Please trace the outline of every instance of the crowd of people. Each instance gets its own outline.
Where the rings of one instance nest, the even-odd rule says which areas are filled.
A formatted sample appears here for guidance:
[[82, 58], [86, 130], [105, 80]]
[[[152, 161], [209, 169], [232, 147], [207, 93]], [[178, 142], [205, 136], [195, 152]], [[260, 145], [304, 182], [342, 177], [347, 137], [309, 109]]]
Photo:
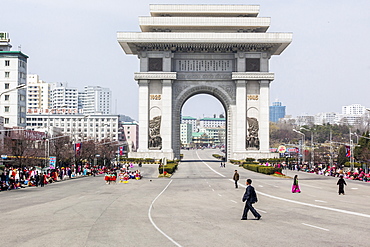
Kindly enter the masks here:
[[43, 187], [48, 184], [67, 179], [75, 178], [81, 176], [94, 176], [103, 172], [105, 168], [103, 167], [91, 167], [79, 165], [78, 166], [55, 168], [56, 169], [44, 168], [38, 167], [38, 166], [18, 168], [14, 167], [5, 167], [4, 170], [0, 170], [0, 191], [4, 191], [23, 188], [28, 187]]
[[131, 171], [130, 168], [134, 168], [132, 163], [129, 164], [124, 164], [120, 166], [113, 167], [112, 169], [106, 169], [104, 178], [106, 183], [107, 184], [116, 183], [117, 179], [119, 179], [119, 183], [128, 183], [129, 179], [134, 179], [138, 180], [142, 178], [142, 176], [140, 170]]

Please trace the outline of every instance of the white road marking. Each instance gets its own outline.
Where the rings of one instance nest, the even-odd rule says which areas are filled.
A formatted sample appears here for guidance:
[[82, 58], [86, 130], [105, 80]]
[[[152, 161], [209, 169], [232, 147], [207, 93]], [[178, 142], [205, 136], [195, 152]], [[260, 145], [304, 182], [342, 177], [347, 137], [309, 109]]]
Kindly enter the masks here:
[[283, 198], [267, 194], [262, 192], [258, 192], [259, 194], [275, 199], [293, 203], [311, 207], [323, 209], [338, 212], [353, 215], [363, 217], [370, 218], [370, 215], [361, 213], [354, 212], [352, 211], [344, 210], [333, 208], [322, 206], [317, 205], [308, 203], [301, 202]]
[[159, 228], [157, 226], [152, 219], [151, 215], [151, 211], [154, 203], [169, 186], [172, 182], [174, 180], [170, 180], [170, 181], [167, 185], [157, 196], [152, 202], [149, 208], [148, 215], [150, 221], [155, 228], [163, 235], [174, 244], [177, 246], [181, 247], [181, 245], [179, 244], [170, 237], [167, 235]]
[[212, 191], [215, 191], [213, 188]]
[[350, 188], [353, 190], [357, 190], [359, 188]]
[[258, 185], [258, 187], [263, 187], [263, 185]]
[[211, 185], [208, 186], [211, 187]]
[[[312, 207], [319, 208], [327, 210], [334, 211], [342, 213], [364, 217], [370, 218], [370, 215], [351, 211], [344, 210], [333, 208], [322, 206], [317, 205], [308, 203], [301, 202], [283, 198], [267, 194], [262, 192], [258, 192], [259, 194], [275, 199], [293, 203], [307, 206]], [[241, 184], [239, 185], [245, 188], [246, 188], [246, 185]], [[234, 182], [232, 179], [229, 179], [229, 181], [233, 181]]]
[[199, 159], [210, 169], [214, 172], [222, 177], [224, 177], [226, 176], [216, 171], [212, 168], [200, 158], [198, 153], [196, 150], [196, 153]]
[[303, 225], [308, 226], [314, 228], [315, 228], [326, 231], [331, 231], [329, 229], [323, 228], [316, 226], [303, 223], [302, 222]]
[[267, 212], [256, 208], [256, 209], [258, 212], [267, 213]]
[[[301, 202], [288, 199], [275, 196], [267, 194], [262, 192], [257, 192], [260, 194], [271, 198], [288, 202], [302, 205], [311, 207], [323, 209], [331, 211], [353, 215], [363, 217], [370, 218], [370, 215], [361, 213], [354, 212], [352, 211], [344, 210], [333, 208], [322, 206], [317, 205], [308, 203]], [[226, 177], [222, 174], [221, 174], [213, 169], [207, 164], [202, 160], [200, 158], [197, 152], [196, 152], [199, 159], [214, 172], [222, 177]], [[242, 187], [246, 188], [246, 185], [243, 185], [239, 183]], [[228, 179], [233, 182], [235, 182], [231, 179]], [[315, 186], [307, 186], [309, 187], [313, 187]], [[315, 187], [317, 188], [319, 188], [320, 187]]]
[[305, 184], [300, 183], [301, 187], [302, 185], [306, 187], [310, 187], [318, 189], [323, 189], [320, 187], [318, 187]]
[[222, 197], [221, 193], [220, 195], [219, 193], [218, 196]]
[[237, 202], [233, 200], [229, 200], [232, 201], [230, 202], [237, 203]]
[[318, 200], [314, 200], [317, 202], [328, 203], [326, 201]]
[[278, 187], [278, 186], [271, 184], [266, 183], [266, 184], [274, 187]]

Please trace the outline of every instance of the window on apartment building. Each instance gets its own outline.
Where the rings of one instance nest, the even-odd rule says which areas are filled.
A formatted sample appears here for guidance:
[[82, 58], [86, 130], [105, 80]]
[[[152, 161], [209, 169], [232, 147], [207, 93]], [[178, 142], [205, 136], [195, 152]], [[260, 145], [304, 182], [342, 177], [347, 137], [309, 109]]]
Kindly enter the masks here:
[[8, 106], [4, 106], [4, 112], [9, 112], [10, 111], [10, 107]]
[[10, 60], [5, 60], [5, 66], [10, 66]]
[[5, 72], [5, 78], [9, 78], [10, 76], [10, 72]]
[[4, 118], [4, 124], [9, 124], [9, 118]]
[[4, 85], [4, 89], [9, 89], [10, 87], [9, 83], [5, 83]]
[[9, 101], [10, 96], [9, 95], [5, 95], [4, 97], [5, 101]]

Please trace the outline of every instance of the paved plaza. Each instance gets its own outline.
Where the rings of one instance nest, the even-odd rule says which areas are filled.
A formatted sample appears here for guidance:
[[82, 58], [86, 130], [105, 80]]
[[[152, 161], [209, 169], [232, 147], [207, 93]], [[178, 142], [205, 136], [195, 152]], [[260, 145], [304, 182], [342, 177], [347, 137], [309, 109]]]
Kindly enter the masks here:
[[[184, 159], [175, 175], [171, 178], [157, 178], [157, 165], [144, 165], [140, 168], [144, 176], [142, 180], [130, 180], [128, 184], [118, 184], [106, 185], [103, 176], [80, 178], [51, 184], [43, 188], [30, 188], [0, 193], [0, 202], [2, 229], [1, 246], [187, 246], [369, 246], [370, 240], [368, 233], [370, 226], [370, 183], [347, 180], [346, 196], [339, 196], [337, 192], [337, 178], [327, 177], [299, 172], [287, 171], [290, 177], [298, 173], [302, 194], [291, 194], [292, 179], [277, 178], [248, 171], [230, 164], [223, 168], [211, 155], [219, 150], [183, 151]], [[251, 178], [256, 189], [259, 201], [255, 206], [262, 216], [261, 220], [240, 221], [244, 204], [240, 201], [245, 190], [244, 183], [246, 178]], [[241, 177], [239, 189], [235, 189], [231, 179], [237, 167]]]

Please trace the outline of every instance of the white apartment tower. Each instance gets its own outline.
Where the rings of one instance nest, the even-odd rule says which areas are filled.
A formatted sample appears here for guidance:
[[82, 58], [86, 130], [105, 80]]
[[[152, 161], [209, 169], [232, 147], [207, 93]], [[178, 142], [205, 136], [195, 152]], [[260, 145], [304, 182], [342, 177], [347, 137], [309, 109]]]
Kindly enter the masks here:
[[50, 83], [51, 87], [50, 94], [51, 104], [51, 108], [54, 109], [65, 109], [77, 111], [78, 109], [78, 92], [77, 88], [68, 88], [66, 83], [57, 82], [55, 83]]
[[22, 127], [26, 127], [26, 89], [16, 89], [25, 85], [26, 85], [27, 63], [28, 56], [19, 51], [11, 51], [11, 46], [8, 33], [4, 32], [0, 32], [0, 116], [4, 116], [4, 127], [12, 127], [17, 126]]
[[342, 107], [342, 114], [349, 115], [363, 115], [365, 112], [366, 107], [359, 104], [351, 104], [353, 105], [343, 106]]
[[84, 99], [82, 100], [83, 104], [83, 110], [84, 114], [111, 114], [111, 90], [108, 88], [103, 88], [99, 86], [85, 86], [84, 89]]
[[45, 111], [46, 109], [50, 109], [50, 99], [49, 94], [50, 88], [50, 84], [43, 81], [38, 78], [40, 77], [36, 74], [29, 74], [27, 77], [27, 113], [31, 113], [35, 110], [40, 110], [38, 109]]

